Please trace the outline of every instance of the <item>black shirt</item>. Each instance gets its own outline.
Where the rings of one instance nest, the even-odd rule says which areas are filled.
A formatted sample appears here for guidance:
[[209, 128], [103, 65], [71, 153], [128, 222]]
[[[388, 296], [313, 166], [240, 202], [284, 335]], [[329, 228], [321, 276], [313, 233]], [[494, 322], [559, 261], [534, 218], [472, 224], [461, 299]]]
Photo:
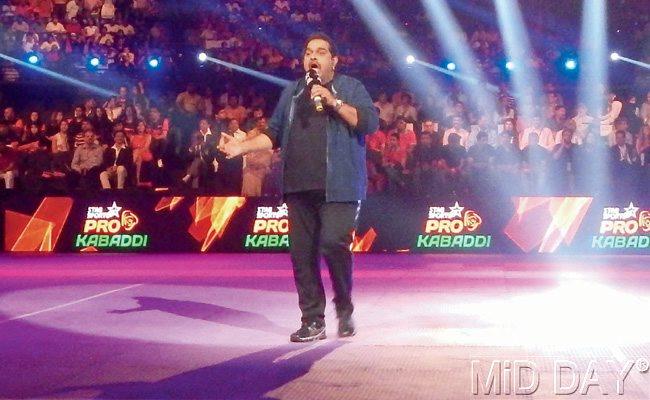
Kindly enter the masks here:
[[[327, 132], [328, 114], [327, 109], [321, 112], [316, 111], [314, 104], [310, 97], [310, 90], [306, 88], [296, 102], [295, 117], [289, 135], [285, 158], [286, 156], [284, 175], [284, 193], [291, 193], [314, 190], [326, 190], [327, 161], [326, 157], [327, 149]], [[331, 90], [329, 83], [326, 87]]]

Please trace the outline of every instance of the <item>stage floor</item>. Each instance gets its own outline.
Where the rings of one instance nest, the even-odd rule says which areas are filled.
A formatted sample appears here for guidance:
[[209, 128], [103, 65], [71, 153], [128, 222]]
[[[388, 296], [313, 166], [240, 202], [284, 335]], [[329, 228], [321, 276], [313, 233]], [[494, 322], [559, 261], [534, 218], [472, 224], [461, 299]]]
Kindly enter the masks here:
[[[569, 257], [539, 258], [491, 256], [361, 255], [356, 257], [354, 296], [358, 334], [352, 339], [338, 340], [328, 278], [328, 340], [307, 344], [290, 344], [287, 335], [298, 327], [299, 315], [288, 255], [94, 255], [0, 256], [0, 398], [131, 398], [252, 399], [480, 399], [493, 360], [532, 367], [523, 370], [522, 389], [537, 375], [539, 384], [534, 394], [515, 397], [515, 378], [502, 369], [501, 396], [491, 398], [600, 398], [603, 390], [616, 399], [650, 399], [650, 373], [645, 373], [650, 355], [650, 257]], [[573, 396], [555, 396], [556, 365], [573, 365], [559, 377], [559, 386], [568, 387], [579, 372], [578, 387]], [[590, 362], [601, 386], [589, 386], [586, 380]], [[621, 397], [616, 392], [617, 375], [628, 367]], [[471, 392], [477, 373], [482, 383], [477, 385], [479, 396]]]

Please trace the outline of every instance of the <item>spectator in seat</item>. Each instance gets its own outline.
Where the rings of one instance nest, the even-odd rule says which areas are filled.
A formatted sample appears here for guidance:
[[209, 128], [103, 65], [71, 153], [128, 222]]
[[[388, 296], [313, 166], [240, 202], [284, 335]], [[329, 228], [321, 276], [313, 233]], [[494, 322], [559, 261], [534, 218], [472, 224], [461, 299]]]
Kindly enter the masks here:
[[189, 184], [192, 188], [197, 189], [200, 187], [206, 189], [213, 189], [215, 181], [215, 176], [219, 167], [219, 162], [217, 159], [219, 156], [217, 146], [219, 137], [212, 132], [209, 124], [206, 119], [201, 119], [199, 123], [199, 130], [193, 139], [192, 145], [189, 150], [192, 160], [186, 174], [182, 179], [185, 184]]
[[130, 137], [130, 146], [132, 150], [133, 160], [135, 167], [135, 182], [137, 186], [148, 185], [143, 179], [143, 167], [150, 164], [153, 160], [153, 156], [150, 149], [152, 139], [150, 131], [147, 130], [146, 124], [141, 120], [137, 125], [135, 134]]
[[116, 189], [123, 189], [125, 185], [126, 179], [133, 166], [133, 155], [131, 149], [127, 146], [125, 136], [123, 132], [117, 131], [114, 136], [114, 146], [107, 148], [104, 152], [102, 170], [99, 177], [103, 189], [111, 189], [111, 180], [116, 180]]
[[[273, 153], [273, 150], [262, 150], [245, 155], [243, 174], [242, 192], [242, 196], [246, 197], [261, 196], [264, 181], [270, 170]], [[265, 132], [267, 128], [267, 122], [265, 117], [259, 117], [256, 127], [247, 133], [247, 140], [255, 137]]]
[[238, 124], [242, 124], [245, 120], [247, 116], [247, 111], [244, 107], [239, 104], [239, 96], [229, 96], [228, 105], [225, 109], [225, 115], [228, 120], [237, 119]]
[[400, 137], [398, 133], [394, 132], [388, 136], [388, 142], [384, 151], [382, 162], [382, 166], [387, 178], [388, 185], [388, 189], [392, 192], [398, 191], [406, 185], [405, 178], [403, 173], [405, 168], [408, 154], [406, 149], [400, 145]]
[[463, 128], [463, 119], [459, 116], [455, 116], [452, 120], [452, 127], [446, 130], [443, 137], [443, 146], [450, 144], [449, 139], [450, 135], [454, 134], [459, 137], [459, 141], [460, 145], [467, 149], [468, 146], [469, 132]]
[[620, 130], [615, 133], [615, 144], [610, 148], [611, 156], [611, 166], [613, 182], [612, 186], [616, 192], [617, 197], [624, 198], [632, 194], [638, 181], [639, 175], [640, 159], [635, 147], [626, 142], [626, 132]]
[[13, 189], [16, 176], [17, 176], [17, 167], [18, 155], [16, 151], [5, 143], [4, 141], [0, 141], [0, 179], [4, 181], [4, 185], [5, 189]]
[[58, 132], [51, 138], [52, 162], [52, 170], [55, 172], [64, 173], [68, 173], [72, 157], [71, 146], [72, 142], [69, 133], [69, 126], [67, 121], [64, 120], [60, 123]]
[[70, 185], [74, 188], [89, 189], [96, 186], [99, 176], [103, 159], [103, 149], [97, 142], [95, 135], [93, 131], [88, 130], [84, 132], [84, 143], [75, 149], [71, 166], [71, 172], [69, 175]]
[[397, 135], [399, 139], [399, 144], [402, 150], [406, 152], [407, 157], [413, 150], [417, 143], [417, 138], [415, 134], [412, 130], [407, 129], [407, 125], [405, 117], [398, 116], [395, 121], [395, 127], [391, 133]]
[[535, 115], [532, 119], [532, 123], [530, 127], [526, 128], [521, 135], [519, 141], [519, 146], [520, 150], [524, 150], [530, 144], [530, 136], [534, 133], [537, 137], [537, 143], [548, 150], [552, 150], [559, 141], [557, 141], [553, 132], [550, 128], [543, 126], [542, 119], [539, 115]]
[[562, 132], [561, 142], [556, 145], [553, 150], [552, 155], [554, 162], [554, 168], [553, 179], [551, 183], [559, 193], [564, 194], [574, 193], [575, 187], [575, 169], [578, 158], [578, 147], [572, 142], [575, 129], [563, 129]]

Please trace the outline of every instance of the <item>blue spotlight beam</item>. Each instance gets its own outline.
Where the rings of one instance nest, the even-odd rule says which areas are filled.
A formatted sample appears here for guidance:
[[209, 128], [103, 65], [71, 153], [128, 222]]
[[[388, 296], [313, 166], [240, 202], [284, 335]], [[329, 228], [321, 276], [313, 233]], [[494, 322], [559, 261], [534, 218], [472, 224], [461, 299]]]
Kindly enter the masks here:
[[395, 60], [394, 65], [401, 77], [409, 86], [410, 90], [422, 97], [430, 95], [434, 93], [440, 93], [440, 89], [438, 83], [430, 75], [418, 73], [417, 68], [408, 68], [413, 66], [406, 62], [407, 56], [413, 56], [413, 60], [418, 59], [418, 54], [414, 50], [413, 46], [406, 40], [402, 38], [402, 34], [386, 9], [376, 0], [350, 0], [355, 9], [375, 38], [385, 55], [390, 59]]
[[91, 84], [54, 72], [45, 68], [34, 65], [15, 58], [2, 53], [0, 53], [0, 58], [33, 70], [49, 77], [69, 84], [78, 87], [105, 97], [110, 97], [117, 96], [117, 93]]
[[[488, 84], [483, 74], [477, 66], [472, 52], [467, 45], [463, 37], [463, 32], [447, 2], [438, 0], [422, 0], [425, 9], [432, 27], [436, 32], [444, 51], [450, 55], [460, 69], [465, 72], [469, 79], [462, 81], [466, 83], [486, 82], [486, 88], [495, 86]], [[475, 88], [464, 84], [464, 88], [476, 108], [481, 110], [491, 116], [495, 114], [497, 107], [495, 98], [482, 89], [477, 90]]]
[[642, 67], [648, 69], [650, 69], [650, 64], [646, 63], [633, 59], [620, 55], [618, 56], [618, 60], [627, 62], [637, 66]]
[[[584, 0], [583, 5], [581, 26], [580, 55], [581, 64], [578, 85], [578, 102], [584, 104], [588, 113], [594, 120], [593, 126], [589, 133], [590, 139], [595, 143], [604, 139], [600, 133], [599, 117], [603, 112], [603, 106], [602, 101], [604, 96], [603, 89], [608, 86], [608, 56], [607, 52], [608, 46], [607, 23], [607, 0]], [[591, 159], [589, 163], [592, 167], [589, 185], [600, 193], [604, 193], [606, 197], [609, 190], [607, 177], [608, 173], [607, 162], [609, 155], [604, 147], [594, 146], [595, 151], [589, 156]]]
[[484, 81], [479, 80], [478, 78], [466, 75], [458, 72], [429, 63], [416, 59], [415, 58], [414, 63], [420, 65], [424, 67], [447, 75], [459, 80], [467, 83], [471, 85], [479, 85], [483, 87], [489, 91], [497, 94], [499, 90], [497, 86]]
[[601, 87], [606, 87], [608, 83], [607, 70], [607, 50], [608, 46], [607, 29], [607, 7], [606, 0], [591, 0], [583, 2], [583, 14], [581, 28], [581, 35], [580, 56], [582, 63], [578, 89], [578, 101], [586, 106], [590, 115], [596, 117], [602, 113], [602, 107], [601, 100], [603, 95]]
[[512, 72], [515, 94], [519, 110], [525, 119], [530, 121], [535, 114], [534, 99], [539, 98], [543, 95], [540, 79], [536, 72], [526, 66], [526, 62], [532, 58], [532, 50], [527, 32], [519, 5], [516, 0], [494, 0], [500, 29], [503, 35], [505, 49], [509, 60], [514, 61], [515, 67]]
[[209, 61], [223, 66], [232, 69], [266, 81], [275, 84], [279, 86], [287, 86], [291, 81], [268, 74], [258, 71], [224, 61], [213, 57], [208, 56], [204, 58]]

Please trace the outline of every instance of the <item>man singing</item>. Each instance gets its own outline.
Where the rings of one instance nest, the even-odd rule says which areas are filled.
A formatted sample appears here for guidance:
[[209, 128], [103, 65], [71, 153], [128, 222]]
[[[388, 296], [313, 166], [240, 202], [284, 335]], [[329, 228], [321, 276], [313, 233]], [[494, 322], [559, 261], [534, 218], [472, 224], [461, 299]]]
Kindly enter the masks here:
[[289, 337], [292, 342], [305, 342], [326, 338], [324, 316], [326, 303], [320, 271], [320, 255], [324, 257], [329, 269], [335, 294], [334, 301], [339, 322], [338, 334], [341, 338], [355, 335], [355, 328], [352, 320], [353, 306], [351, 298], [352, 282], [352, 254], [350, 248], [361, 201], [365, 198], [367, 180], [364, 136], [378, 129], [378, 114], [364, 86], [356, 79], [335, 73], [338, 60], [336, 46], [326, 34], [314, 34], [306, 41], [303, 63], [307, 77], [292, 83], [283, 91], [265, 134], [243, 142], [227, 141], [220, 148], [229, 158], [260, 150], [282, 147], [283, 167], [283, 193], [289, 212], [291, 257], [302, 317], [302, 326]]

